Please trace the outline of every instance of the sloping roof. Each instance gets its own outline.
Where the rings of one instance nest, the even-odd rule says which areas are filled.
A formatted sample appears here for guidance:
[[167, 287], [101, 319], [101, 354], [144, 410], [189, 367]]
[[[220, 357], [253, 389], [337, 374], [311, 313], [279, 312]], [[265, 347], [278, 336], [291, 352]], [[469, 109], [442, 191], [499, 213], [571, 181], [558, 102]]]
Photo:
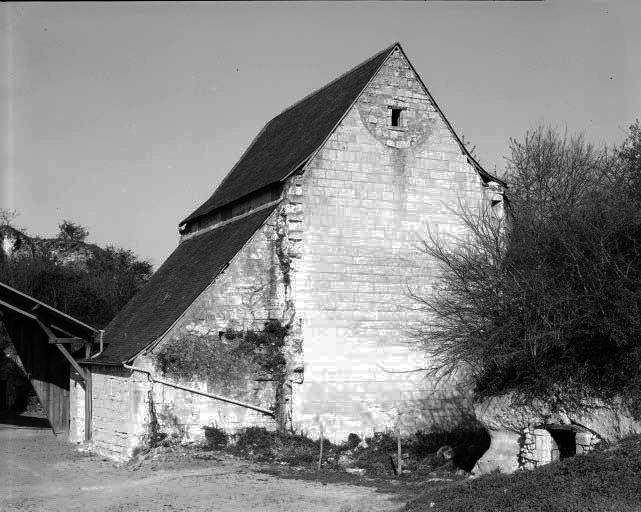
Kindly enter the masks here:
[[367, 84], [387, 58], [399, 44], [395, 43], [317, 91], [303, 99], [268, 122], [238, 162], [232, 169], [210, 198], [183, 221], [181, 225], [238, 199], [248, 194], [285, 178], [311, 155], [325, 140]]
[[[304, 98], [268, 122], [218, 187], [211, 197], [180, 223], [182, 225], [241, 198], [246, 195], [284, 179], [303, 163], [320, 147], [391, 53], [398, 47], [409, 62], [400, 44], [395, 43], [315, 92]], [[506, 186], [502, 181], [489, 174], [470, 154], [421, 80], [421, 84], [472, 165], [485, 181], [496, 181]]]
[[108, 344], [102, 355], [92, 361], [96, 363], [105, 363], [120, 364], [133, 358], [167, 331], [191, 304], [219, 274], [275, 209], [274, 204], [182, 241], [146, 284], [106, 327], [103, 341]]

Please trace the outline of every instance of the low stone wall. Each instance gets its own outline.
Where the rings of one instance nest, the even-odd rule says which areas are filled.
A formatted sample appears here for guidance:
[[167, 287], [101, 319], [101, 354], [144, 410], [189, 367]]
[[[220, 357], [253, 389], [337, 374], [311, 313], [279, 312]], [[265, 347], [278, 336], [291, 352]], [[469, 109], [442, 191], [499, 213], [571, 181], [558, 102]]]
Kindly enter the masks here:
[[[523, 469], [531, 469], [562, 459], [561, 448], [555, 440], [550, 430], [555, 427], [551, 424], [548, 428], [541, 428], [525, 429], [522, 436], [522, 444], [519, 455], [519, 467]], [[574, 451], [575, 455], [590, 453], [601, 440], [595, 433], [578, 429], [569, 431], [574, 433]]]

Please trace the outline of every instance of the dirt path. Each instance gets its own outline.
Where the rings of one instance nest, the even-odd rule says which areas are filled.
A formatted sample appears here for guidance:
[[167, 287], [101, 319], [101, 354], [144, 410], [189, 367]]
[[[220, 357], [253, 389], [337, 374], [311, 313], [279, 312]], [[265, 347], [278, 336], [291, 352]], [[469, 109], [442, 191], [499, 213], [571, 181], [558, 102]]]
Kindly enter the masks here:
[[324, 484], [312, 481], [282, 479], [262, 473], [257, 465], [228, 456], [221, 456], [214, 460], [189, 460], [144, 465], [137, 470], [115, 465], [111, 462], [96, 456], [79, 453], [69, 444], [54, 437], [51, 431], [37, 426], [0, 424], [0, 511], [159, 511], [284, 512], [288, 511], [305, 512], [369, 512], [397, 510], [402, 504], [392, 496], [376, 492], [375, 488], [341, 484]]

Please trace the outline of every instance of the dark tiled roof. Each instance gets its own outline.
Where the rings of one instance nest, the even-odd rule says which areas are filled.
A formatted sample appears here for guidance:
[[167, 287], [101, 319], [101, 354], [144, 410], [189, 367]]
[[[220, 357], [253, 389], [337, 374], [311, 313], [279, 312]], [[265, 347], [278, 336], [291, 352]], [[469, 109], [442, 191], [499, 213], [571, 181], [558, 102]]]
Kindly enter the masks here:
[[[399, 43], [395, 43], [317, 91], [309, 95], [268, 122], [236, 164], [227, 175], [210, 198], [179, 224], [184, 224], [237, 200], [253, 192], [284, 179], [319, 148], [389, 55], [397, 48], [403, 51]], [[496, 181], [505, 186], [504, 182], [487, 173], [468, 151], [421, 80], [428, 95], [472, 165], [485, 181]]]
[[396, 43], [302, 100], [274, 118], [266, 125], [209, 199], [184, 220], [181, 224], [206, 214], [261, 188], [284, 179], [322, 144], [391, 52], [397, 47]]
[[102, 355], [92, 361], [99, 363], [122, 363], [131, 359], [165, 333], [189, 306], [216, 277], [263, 223], [274, 209], [275, 204], [183, 241], [178, 246], [140, 291], [106, 327], [103, 340], [109, 344]]

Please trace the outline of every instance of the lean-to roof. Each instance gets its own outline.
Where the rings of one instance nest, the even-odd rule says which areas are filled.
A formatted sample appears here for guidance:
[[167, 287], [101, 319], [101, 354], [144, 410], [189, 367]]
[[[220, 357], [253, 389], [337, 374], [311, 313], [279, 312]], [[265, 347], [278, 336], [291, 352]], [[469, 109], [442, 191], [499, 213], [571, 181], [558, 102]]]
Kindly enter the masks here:
[[182, 241], [174, 251], [144, 286], [107, 326], [104, 335], [104, 342], [108, 344], [102, 355], [92, 361], [97, 363], [118, 364], [130, 360], [159, 338], [181, 317], [184, 312], [204, 290], [208, 287], [263, 223], [275, 208], [273, 204]]

